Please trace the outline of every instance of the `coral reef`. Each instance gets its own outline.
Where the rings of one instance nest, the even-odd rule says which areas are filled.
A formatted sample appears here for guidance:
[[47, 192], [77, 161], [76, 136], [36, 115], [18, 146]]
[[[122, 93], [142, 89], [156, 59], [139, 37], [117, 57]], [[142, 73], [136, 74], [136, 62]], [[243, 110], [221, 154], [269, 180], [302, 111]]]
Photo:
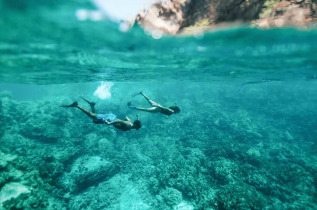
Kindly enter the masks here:
[[[250, 209], [275, 208], [316, 208], [316, 156], [314, 152], [316, 133], [313, 129], [317, 122], [312, 116], [317, 114], [312, 101], [316, 100], [315, 89], [306, 85], [307, 88], [295, 89], [287, 84], [267, 86], [256, 85], [252, 88], [243, 88], [238, 90], [234, 87], [219, 85], [197, 85], [191, 84], [183, 87], [184, 94], [165, 95], [154, 94], [164, 87], [152, 91], [153, 97], [159, 101], [178, 101], [182, 110], [180, 114], [170, 117], [158, 115], [153, 119], [153, 114], [143, 113], [112, 105], [119, 116], [123, 115], [125, 110], [131, 115], [138, 114], [144, 125], [139, 131], [121, 132], [110, 126], [93, 124], [89, 118], [76, 109], [65, 109], [57, 106], [69, 102], [66, 96], [48, 97], [32, 102], [14, 100], [9, 92], [1, 92], [1, 107], [0, 114], [4, 117], [0, 153], [0, 194], [2, 207], [6, 209], [15, 208], [61, 209], [65, 208], [78, 209], [82, 208], [97, 209], [227, 209], [235, 208]], [[202, 102], [201, 98], [217, 99], [217, 104], [206, 101]], [[264, 101], [271, 104], [270, 108], [262, 105]], [[118, 104], [123, 99], [118, 95]], [[97, 107], [108, 106], [97, 103]]]

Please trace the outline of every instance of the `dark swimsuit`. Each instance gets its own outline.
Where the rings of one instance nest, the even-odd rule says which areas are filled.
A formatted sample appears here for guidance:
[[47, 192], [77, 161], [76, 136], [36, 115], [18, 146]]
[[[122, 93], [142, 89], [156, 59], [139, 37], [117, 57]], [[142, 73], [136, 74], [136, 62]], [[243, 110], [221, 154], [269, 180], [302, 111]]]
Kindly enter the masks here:
[[118, 129], [123, 130], [121, 131], [126, 131], [131, 129], [131, 127], [126, 125], [126, 124], [119, 123], [121, 124], [117, 125], [119, 124], [114, 124], [112, 125]]
[[167, 115], [169, 116], [173, 114], [174, 113], [167, 110], [161, 108], [160, 111], [162, 114]]

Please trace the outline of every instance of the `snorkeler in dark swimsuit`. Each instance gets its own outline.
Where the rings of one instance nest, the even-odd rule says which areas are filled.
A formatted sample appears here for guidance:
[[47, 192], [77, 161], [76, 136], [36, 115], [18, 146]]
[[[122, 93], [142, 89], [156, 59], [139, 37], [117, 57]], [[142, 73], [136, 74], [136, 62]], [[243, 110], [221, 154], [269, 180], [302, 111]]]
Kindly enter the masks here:
[[141, 123], [138, 119], [133, 122], [132, 122], [130, 118], [126, 116], [126, 119], [124, 120], [117, 119], [115, 115], [113, 114], [96, 114], [95, 111], [95, 107], [94, 109], [95, 104], [94, 102], [90, 102], [82, 97], [82, 99], [86, 101], [90, 105], [91, 109], [91, 111], [88, 110], [80, 106], [79, 106], [77, 102], [75, 102], [70, 105], [64, 105], [60, 107], [75, 107], [82, 111], [83, 112], [93, 120], [93, 123], [98, 124], [103, 124], [112, 125], [118, 129], [122, 130], [123, 131], [127, 131], [132, 129], [136, 129], [137, 130], [141, 128]]
[[142, 92], [135, 94], [134, 96], [141, 94], [148, 102], [152, 107], [147, 108], [137, 107], [132, 105], [131, 102], [127, 102], [129, 103], [127, 104], [130, 108], [139, 110], [148, 112], [157, 113], [162, 113], [162, 114], [170, 116], [170, 115], [175, 114], [180, 112], [180, 108], [177, 106], [165, 107], [157, 103], [152, 100]]

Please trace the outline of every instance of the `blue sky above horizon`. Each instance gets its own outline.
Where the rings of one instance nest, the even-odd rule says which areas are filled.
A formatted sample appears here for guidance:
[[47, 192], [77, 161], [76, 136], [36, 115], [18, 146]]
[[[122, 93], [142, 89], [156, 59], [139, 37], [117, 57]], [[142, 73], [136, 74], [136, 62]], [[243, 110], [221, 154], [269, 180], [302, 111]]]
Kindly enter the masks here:
[[119, 20], [126, 19], [130, 19], [135, 17], [138, 12], [144, 8], [148, 7], [151, 3], [155, 2], [155, 0], [92, 0], [98, 7], [99, 9], [108, 14], [111, 18], [111, 19], [119, 21]]

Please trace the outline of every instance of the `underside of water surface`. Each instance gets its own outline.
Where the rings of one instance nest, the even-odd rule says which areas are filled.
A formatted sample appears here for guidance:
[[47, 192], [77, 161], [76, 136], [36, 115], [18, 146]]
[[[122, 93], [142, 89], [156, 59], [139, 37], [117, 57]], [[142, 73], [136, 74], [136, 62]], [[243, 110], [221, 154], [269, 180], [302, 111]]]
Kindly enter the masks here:
[[[122, 32], [118, 24], [105, 21], [79, 21], [76, 17], [76, 10], [81, 8], [95, 9], [85, 1], [37, 1], [14, 1], [2, 0], [0, 7], [0, 209], [215, 209], [317, 209], [317, 108], [317, 30], [300, 31], [292, 28], [264, 30], [244, 27], [224, 29], [195, 36], [154, 38], [136, 26], [127, 32]], [[93, 123], [91, 119], [78, 109], [59, 107], [77, 102], [88, 111], [90, 106], [81, 97], [96, 103], [96, 114], [114, 114], [122, 121], [127, 115], [132, 121], [140, 119], [142, 127], [138, 130], [121, 131], [110, 125]], [[139, 92], [142, 91], [155, 102], [167, 107], [180, 106], [180, 113], [167, 116], [160, 113], [151, 113], [128, 108], [127, 103], [140, 107], [151, 107]]]

